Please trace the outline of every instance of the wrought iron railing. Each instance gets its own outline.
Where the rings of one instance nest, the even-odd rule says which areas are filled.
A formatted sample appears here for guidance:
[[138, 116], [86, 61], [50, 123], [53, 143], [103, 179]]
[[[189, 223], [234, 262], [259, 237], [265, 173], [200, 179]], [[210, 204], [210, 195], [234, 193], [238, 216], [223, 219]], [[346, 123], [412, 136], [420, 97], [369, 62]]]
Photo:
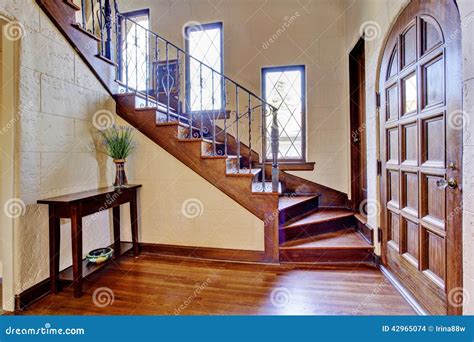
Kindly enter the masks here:
[[[229, 156], [231, 146], [236, 148], [231, 152], [237, 157], [237, 168], [227, 172], [244, 173], [251, 173], [256, 164], [261, 168], [258, 183], [254, 190], [275, 192], [279, 191], [278, 164], [278, 150], [279, 132], [277, 116], [278, 109], [256, 94], [227, 76], [221, 71], [206, 64], [178, 46], [129, 17], [119, 12], [116, 1], [102, 0], [82, 1], [81, 26], [86, 30], [100, 38], [99, 51], [101, 56], [117, 64], [117, 81], [121, 84], [120, 91], [126, 93], [135, 92], [141, 99], [141, 107], [156, 107], [158, 121], [165, 122], [179, 121], [190, 129], [184, 139], [204, 139], [212, 145], [211, 155]], [[272, 170], [270, 177], [265, 177], [266, 146], [270, 139]], [[261, 160], [253, 160], [252, 150], [256, 145]], [[191, 69], [198, 77], [191, 80]], [[235, 139], [235, 144], [230, 144], [229, 139]], [[247, 146], [244, 156], [243, 145]], [[271, 177], [271, 184], [265, 181]]]

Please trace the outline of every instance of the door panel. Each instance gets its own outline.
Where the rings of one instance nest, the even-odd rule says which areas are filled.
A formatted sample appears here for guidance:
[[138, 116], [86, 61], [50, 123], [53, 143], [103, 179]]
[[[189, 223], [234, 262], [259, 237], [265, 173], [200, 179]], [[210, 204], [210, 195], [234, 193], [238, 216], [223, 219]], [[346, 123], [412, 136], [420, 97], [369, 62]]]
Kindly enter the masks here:
[[448, 124], [450, 114], [462, 109], [462, 97], [460, 43], [460, 24], [457, 9], [453, 1], [412, 0], [394, 24], [386, 44], [379, 72], [382, 76], [379, 86], [381, 97], [380, 117], [382, 174], [381, 179], [382, 221], [382, 263], [393, 272], [428, 312], [435, 314], [461, 314], [461, 309], [457, 303], [449, 303], [448, 294], [462, 285], [461, 256], [461, 212], [461, 190], [457, 187], [448, 187], [446, 180], [453, 178], [461, 185], [461, 164], [462, 130]]

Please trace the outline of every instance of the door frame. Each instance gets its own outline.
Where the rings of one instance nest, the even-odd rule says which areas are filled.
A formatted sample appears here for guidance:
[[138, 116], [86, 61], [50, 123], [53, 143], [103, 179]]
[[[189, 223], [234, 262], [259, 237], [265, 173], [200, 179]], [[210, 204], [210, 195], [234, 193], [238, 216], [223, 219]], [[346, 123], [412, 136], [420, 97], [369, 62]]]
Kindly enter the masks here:
[[[462, 315], [463, 305], [454, 305], [448, 300], [450, 294], [455, 296], [460, 294], [464, 296], [463, 287], [463, 247], [462, 234], [463, 225], [462, 210], [451, 210], [451, 224], [459, 229], [451, 229], [446, 235], [453, 244], [446, 244], [446, 262], [449, 266], [446, 272], [445, 286], [447, 315]], [[385, 50], [389, 48], [389, 39], [393, 30], [399, 28], [402, 17], [418, 15], [418, 11], [413, 8], [417, 4], [421, 7], [434, 0], [412, 0], [403, 7], [390, 25], [380, 49], [377, 64], [375, 88], [377, 105], [376, 125], [378, 137], [377, 142], [377, 163], [380, 163], [383, 143], [381, 122], [379, 118], [381, 113], [380, 101], [381, 81]], [[455, 12], [457, 19], [456, 23], [452, 23], [449, 31], [444, 32], [445, 37], [453, 37], [448, 44], [456, 44], [455, 51], [450, 57], [450, 61], [446, 60], [446, 65], [450, 62], [451, 73], [458, 77], [459, 89], [445, 89], [446, 97], [456, 96], [455, 105], [459, 110], [463, 110], [462, 54], [461, 33], [461, 22], [459, 10], [455, 0], [443, 0], [447, 3], [451, 2], [453, 6], [448, 7]], [[463, 136], [462, 132], [453, 136], [447, 135], [445, 140], [456, 147], [451, 150], [457, 156], [458, 164], [457, 169], [447, 170], [446, 178], [454, 177], [458, 182], [459, 186], [462, 190], [463, 162]], [[381, 247], [381, 266], [387, 266], [387, 227], [384, 206], [381, 206], [379, 228], [382, 232]], [[462, 208], [462, 195], [460, 190], [446, 194], [447, 202], [449, 200], [460, 204], [456, 209]], [[378, 199], [381, 204], [385, 195], [385, 185], [383, 181], [383, 167], [382, 172], [378, 174], [379, 182], [379, 190]], [[446, 158], [449, 159], [448, 150], [446, 150]], [[449, 207], [445, 206], [448, 214]], [[446, 110], [446, 117], [450, 114]]]
[[[366, 83], [365, 70], [365, 39], [361, 36], [349, 54], [349, 98], [350, 102], [349, 106], [350, 112], [350, 137], [351, 144], [350, 148], [351, 166], [351, 203], [352, 209], [357, 210], [362, 202], [362, 198], [360, 184], [359, 180], [360, 176], [359, 172], [362, 161], [358, 145], [356, 141], [357, 135], [362, 136], [366, 140], [366, 122], [360, 123], [360, 111], [364, 112], [363, 116], [366, 120], [366, 91], [365, 87]], [[355, 96], [353, 92], [355, 87], [362, 89], [362, 96]], [[365, 177], [367, 177], [367, 172], [365, 172]], [[361, 62], [363, 66], [361, 68]], [[361, 84], [364, 86], [361, 88]]]

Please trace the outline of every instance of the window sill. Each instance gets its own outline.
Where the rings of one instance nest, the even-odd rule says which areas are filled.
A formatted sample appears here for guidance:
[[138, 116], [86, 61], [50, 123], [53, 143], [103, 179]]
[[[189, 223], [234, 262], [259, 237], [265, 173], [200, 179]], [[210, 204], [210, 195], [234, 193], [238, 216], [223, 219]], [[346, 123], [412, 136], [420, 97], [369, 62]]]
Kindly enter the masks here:
[[[279, 164], [279, 169], [283, 171], [312, 171], [314, 170], [315, 162], [302, 162], [304, 161], [298, 162], [293, 162], [295, 161], [290, 162], [280, 161]], [[271, 166], [271, 162], [266, 161], [268, 162], [265, 162], [265, 165]], [[261, 164], [257, 164], [254, 166], [261, 166]]]

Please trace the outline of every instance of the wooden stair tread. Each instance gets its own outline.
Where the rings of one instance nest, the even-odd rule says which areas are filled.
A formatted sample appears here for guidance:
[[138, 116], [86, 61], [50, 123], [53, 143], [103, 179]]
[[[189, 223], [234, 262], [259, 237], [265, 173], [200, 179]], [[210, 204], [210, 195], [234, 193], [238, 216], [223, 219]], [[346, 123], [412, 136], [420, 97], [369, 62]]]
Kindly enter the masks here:
[[324, 234], [304, 239], [290, 241], [285, 243], [280, 246], [280, 249], [347, 249], [351, 248], [358, 249], [373, 249], [373, 246], [368, 243], [357, 231], [353, 229], [343, 230], [331, 233]]
[[[213, 141], [207, 138], [178, 138], [177, 140], [180, 142], [201, 142], [213, 144]], [[224, 145], [224, 143], [216, 141], [215, 143], [217, 145], [215, 146], [220, 145]]]
[[366, 224], [367, 222], [367, 217], [361, 214], [361, 213], [357, 213], [354, 215], [357, 220], [363, 224]]
[[253, 177], [260, 173], [261, 171], [261, 169], [250, 169], [252, 170], [246, 169], [240, 169], [239, 173], [238, 171], [234, 169], [230, 170], [228, 168], [226, 175], [229, 176], [233, 176], [240, 177], [238, 176], [248, 177], [252, 176]]
[[342, 218], [349, 217], [354, 215], [353, 211], [349, 209], [340, 209], [336, 208], [334, 209], [326, 208], [322, 208], [311, 214], [307, 216], [289, 224], [284, 226], [283, 228], [292, 228], [314, 224], [322, 223]]
[[314, 196], [281, 196], [279, 199], [279, 210], [283, 210], [290, 207], [298, 204], [315, 198], [319, 196], [316, 195]]

